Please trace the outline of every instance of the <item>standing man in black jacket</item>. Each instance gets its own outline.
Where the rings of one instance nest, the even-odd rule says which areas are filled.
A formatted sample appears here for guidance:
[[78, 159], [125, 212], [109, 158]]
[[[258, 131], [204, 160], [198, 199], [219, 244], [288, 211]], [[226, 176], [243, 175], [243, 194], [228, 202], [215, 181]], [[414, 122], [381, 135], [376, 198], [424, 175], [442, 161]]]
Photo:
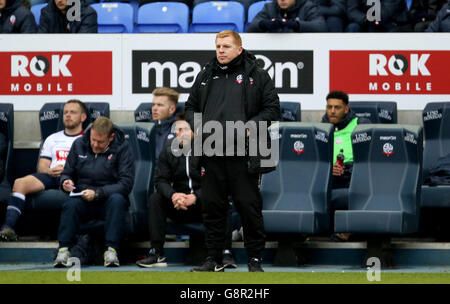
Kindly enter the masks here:
[[0, 0], [0, 33], [37, 33], [37, 28], [34, 16], [22, 3], [22, 0]]
[[72, 196], [64, 203], [58, 232], [59, 248], [58, 254], [54, 262], [55, 267], [69, 267], [70, 249], [74, 244], [74, 239], [80, 227], [82, 219], [104, 217], [105, 221], [105, 243], [107, 249], [104, 255], [104, 266], [109, 267], [116, 267], [120, 265], [116, 253], [125, 225], [125, 213], [129, 204], [128, 196], [132, 189], [134, 181], [134, 159], [133, 154], [123, 132], [113, 125], [112, 121], [105, 117], [99, 117], [94, 122], [91, 128], [80, 138], [74, 142], [69, 153], [60, 181], [62, 189], [67, 192], [81, 192], [81, 196]]
[[[246, 137], [251, 139], [255, 137], [257, 132], [248, 130], [251, 124], [269, 125], [271, 121], [277, 121], [280, 116], [280, 103], [272, 80], [266, 71], [256, 66], [256, 58], [242, 47], [241, 37], [235, 31], [222, 31], [216, 35], [216, 55], [197, 76], [185, 106], [187, 120], [194, 131], [195, 136], [202, 141], [211, 143], [211, 149], [203, 147], [201, 164], [205, 171], [201, 181], [203, 205], [202, 209], [205, 228], [205, 235], [208, 257], [201, 267], [192, 269], [192, 271], [224, 271], [221, 259], [226, 240], [226, 229], [227, 211], [229, 207], [228, 194], [230, 194], [241, 217], [245, 236], [244, 244], [247, 251], [249, 271], [263, 271], [261, 265], [261, 254], [265, 246], [265, 237], [262, 213], [262, 198], [258, 187], [259, 173], [249, 170], [248, 153], [243, 153], [239, 143]], [[239, 122], [245, 125], [235, 137], [235, 130], [226, 131], [224, 126]], [[217, 126], [209, 136], [202, 135], [203, 127], [209, 123]], [[262, 136], [266, 136], [267, 130], [263, 130], [257, 140], [261, 140]], [[201, 115], [201, 122], [196, 118]], [[216, 141], [211, 142], [211, 138], [216, 138]], [[214, 142], [216, 147], [212, 148]]]
[[320, 13], [317, 4], [309, 0], [278, 0], [276, 1], [266, 3], [262, 10], [258, 13], [248, 27], [246, 32], [270, 32], [281, 33], [304, 32], [327, 32], [328, 30], [324, 17]]
[[[38, 33], [97, 33], [98, 31], [97, 14], [95, 10], [87, 4], [84, 0], [80, 0], [71, 6], [67, 5], [67, 0], [49, 0], [48, 5], [41, 10], [40, 22]], [[68, 14], [72, 15], [74, 11], [68, 11], [76, 5], [80, 5], [80, 15], [78, 20], [70, 20]]]

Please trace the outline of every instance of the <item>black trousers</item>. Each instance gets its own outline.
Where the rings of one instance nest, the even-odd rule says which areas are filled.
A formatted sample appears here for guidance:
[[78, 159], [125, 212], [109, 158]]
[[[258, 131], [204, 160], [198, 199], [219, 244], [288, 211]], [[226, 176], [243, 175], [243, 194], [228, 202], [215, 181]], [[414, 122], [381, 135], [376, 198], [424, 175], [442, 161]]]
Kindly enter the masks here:
[[[167, 218], [169, 218], [176, 223], [182, 224], [196, 222], [203, 222], [201, 206], [202, 207], [201, 198], [198, 198], [195, 205], [188, 208], [188, 210], [177, 210], [173, 207], [173, 203], [169, 200], [165, 198], [157, 192], [154, 192], [150, 198], [148, 206], [148, 213], [149, 231], [151, 246], [152, 247], [159, 250], [160, 252], [164, 252], [163, 248], [165, 240], [167, 222]], [[231, 213], [232, 209], [230, 204], [229, 209], [229, 214], [227, 220], [227, 237], [225, 247], [227, 249], [231, 249], [232, 237], [232, 232]]]
[[249, 258], [254, 257], [259, 258], [265, 246], [265, 236], [262, 212], [262, 198], [258, 186], [259, 174], [248, 174], [247, 157], [202, 157], [201, 163], [205, 170], [205, 174], [202, 177], [201, 183], [202, 187], [202, 205], [203, 219], [206, 231], [205, 236], [208, 255], [220, 260], [222, 252], [226, 245], [227, 231], [227, 222], [229, 206], [228, 195], [231, 194], [232, 199], [241, 218], [244, 234], [244, 244]]

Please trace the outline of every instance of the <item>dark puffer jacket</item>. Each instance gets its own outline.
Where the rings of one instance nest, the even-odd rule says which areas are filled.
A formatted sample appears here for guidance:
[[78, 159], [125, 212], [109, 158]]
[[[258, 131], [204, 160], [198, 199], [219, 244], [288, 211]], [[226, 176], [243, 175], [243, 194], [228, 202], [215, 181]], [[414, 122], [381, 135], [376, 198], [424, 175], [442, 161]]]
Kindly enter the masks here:
[[[97, 14], [95, 10], [82, 0], [81, 1], [81, 15], [79, 21], [69, 21], [65, 13], [63, 13], [58, 9], [53, 0], [50, 0], [47, 6], [41, 10], [40, 23], [38, 32], [41, 33], [98, 33]], [[70, 8], [69, 6], [67, 12], [69, 12]]]
[[115, 193], [121, 194], [126, 198], [131, 191], [134, 183], [135, 170], [133, 153], [130, 146], [126, 140], [123, 132], [115, 126], [114, 131], [115, 136], [113, 140], [106, 151], [97, 154], [93, 152], [90, 143], [90, 139], [91, 129], [87, 130], [83, 136], [75, 140], [68, 155], [66, 163], [60, 179], [61, 185], [65, 180], [70, 179], [74, 182], [78, 190], [90, 189], [98, 192], [98, 199], [104, 199]]
[[299, 26], [295, 29], [284, 27], [280, 28], [274, 31], [275, 32], [327, 32], [328, 28], [324, 18], [319, 11], [319, 7], [314, 2], [307, 0], [296, 0], [296, 2], [293, 6], [286, 10], [282, 10], [276, 1], [270, 3], [266, 3], [264, 7], [255, 17], [248, 27], [246, 32], [267, 32], [267, 30], [261, 27], [261, 21], [275, 19], [279, 19], [294, 20]]
[[37, 28], [34, 16], [27, 8], [23, 6], [21, 0], [6, 0], [6, 5], [0, 12], [0, 33], [37, 33]]

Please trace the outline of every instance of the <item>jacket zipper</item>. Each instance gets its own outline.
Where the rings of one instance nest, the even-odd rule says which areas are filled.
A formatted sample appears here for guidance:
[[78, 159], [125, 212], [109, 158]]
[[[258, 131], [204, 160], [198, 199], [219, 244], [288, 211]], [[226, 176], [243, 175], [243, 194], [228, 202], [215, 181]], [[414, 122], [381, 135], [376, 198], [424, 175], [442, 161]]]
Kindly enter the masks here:
[[189, 181], [189, 187], [191, 191], [190, 194], [194, 193], [194, 191], [192, 187], [192, 180], [190, 176], [189, 165], [189, 161], [190, 151], [186, 157], [186, 173], [188, 177]]

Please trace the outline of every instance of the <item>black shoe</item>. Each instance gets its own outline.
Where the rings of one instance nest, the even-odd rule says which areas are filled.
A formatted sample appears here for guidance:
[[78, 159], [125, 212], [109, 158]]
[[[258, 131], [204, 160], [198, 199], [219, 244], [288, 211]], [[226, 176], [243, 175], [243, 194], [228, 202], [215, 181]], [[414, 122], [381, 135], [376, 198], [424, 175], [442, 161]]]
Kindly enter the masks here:
[[191, 272], [224, 272], [224, 265], [217, 263], [213, 257], [209, 256], [208, 256], [205, 261], [204, 264], [199, 267], [191, 269]]
[[231, 252], [227, 250], [225, 250], [223, 256], [222, 262], [225, 268], [237, 268], [237, 265], [235, 260]]
[[255, 258], [250, 258], [248, 264], [248, 268], [249, 272], [264, 272], [261, 265], [262, 261], [261, 259]]
[[166, 257], [153, 248], [151, 248], [148, 257], [144, 259], [140, 260], [136, 262], [137, 266], [146, 268], [163, 267], [167, 267], [166, 258]]

